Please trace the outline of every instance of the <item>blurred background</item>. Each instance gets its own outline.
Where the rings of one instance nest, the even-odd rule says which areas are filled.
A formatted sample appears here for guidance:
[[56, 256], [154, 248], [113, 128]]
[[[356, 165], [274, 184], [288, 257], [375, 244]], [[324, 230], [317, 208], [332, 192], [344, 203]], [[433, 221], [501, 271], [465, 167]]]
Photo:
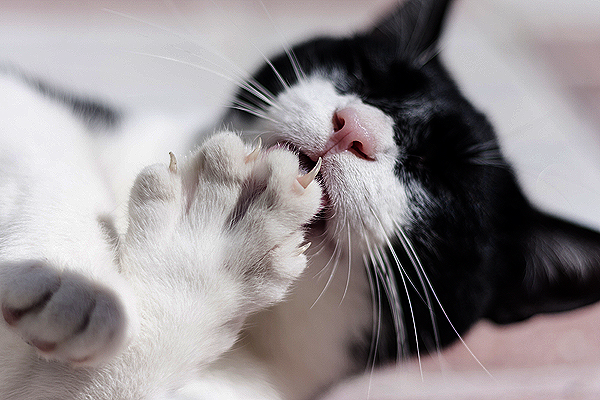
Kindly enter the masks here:
[[[0, 64], [13, 65], [75, 93], [97, 97], [132, 113], [165, 114], [183, 118], [197, 118], [199, 124], [208, 123], [219, 114], [234, 89], [236, 81], [249, 72], [267, 56], [289, 44], [317, 34], [345, 34], [364, 28], [396, 4], [393, 0], [318, 0], [132, 1], [46, 1], [0, 0]], [[488, 115], [496, 127], [506, 154], [514, 163], [527, 193], [540, 206], [600, 230], [600, 2], [589, 0], [458, 0], [454, 4], [442, 46], [442, 56], [465, 92]], [[423, 358], [423, 374], [415, 361], [359, 377], [332, 391], [330, 399], [600, 399], [600, 308], [595, 306], [563, 315], [538, 317], [510, 327], [496, 327], [483, 321], [464, 340], [491, 375], [486, 372], [460, 343], [438, 355]]]

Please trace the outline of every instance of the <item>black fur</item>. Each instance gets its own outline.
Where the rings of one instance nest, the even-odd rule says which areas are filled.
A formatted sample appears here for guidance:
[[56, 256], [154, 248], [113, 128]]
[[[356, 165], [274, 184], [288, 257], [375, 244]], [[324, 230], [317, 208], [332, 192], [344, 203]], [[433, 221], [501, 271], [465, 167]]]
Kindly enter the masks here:
[[0, 73], [13, 75], [24, 82], [43, 95], [64, 105], [70, 109], [76, 117], [83, 121], [90, 130], [90, 132], [115, 132], [122, 119], [122, 112], [105, 104], [104, 102], [87, 97], [79, 97], [37, 78], [35, 78], [15, 67], [4, 65], [0, 67]]
[[[339, 92], [357, 94], [365, 102], [381, 109], [395, 120], [395, 139], [401, 151], [395, 174], [409, 190], [413, 223], [406, 227], [406, 233], [439, 299], [433, 297], [426, 281], [421, 285], [422, 280], [411, 254], [398, 239], [393, 247], [419, 292], [408, 286], [417, 325], [418, 337], [408, 328], [402, 349], [396, 345], [396, 335], [388, 309], [386, 322], [379, 344], [378, 361], [383, 362], [414, 352], [418, 340], [422, 349], [435, 350], [437, 346], [451, 343], [481, 318], [488, 318], [498, 323], [517, 322], [538, 313], [563, 311], [586, 305], [600, 299], [600, 234], [590, 230], [544, 214], [533, 207], [522, 194], [511, 168], [502, 156], [492, 126], [462, 95], [437, 56], [437, 43], [449, 1], [409, 0], [380, 22], [372, 31], [349, 38], [319, 38], [294, 47], [292, 52], [306, 75], [316, 71], [330, 76]], [[255, 74], [255, 80], [275, 95], [284, 88], [270, 66], [266, 66]], [[273, 58], [274, 68], [291, 84], [298, 79], [288, 55]], [[406, 326], [411, 327], [407, 296], [404, 287], [398, 287]], [[238, 98], [263, 108], [266, 104], [247, 90], [241, 90]], [[369, 351], [351, 343], [352, 354], [366, 359]], [[233, 110], [236, 118], [251, 119], [256, 117]], [[430, 305], [426, 299], [425, 291], [430, 292]], [[397, 270], [397, 283], [403, 282]]]
[[89, 98], [81, 98], [67, 93], [40, 80], [33, 80], [31, 79], [27, 81], [37, 90], [44, 95], [56, 100], [70, 108], [74, 115], [79, 118], [89, 127], [92, 132], [103, 131], [101, 132], [112, 131], [118, 126], [122, 118], [121, 112], [113, 108], [108, 106], [100, 101]]

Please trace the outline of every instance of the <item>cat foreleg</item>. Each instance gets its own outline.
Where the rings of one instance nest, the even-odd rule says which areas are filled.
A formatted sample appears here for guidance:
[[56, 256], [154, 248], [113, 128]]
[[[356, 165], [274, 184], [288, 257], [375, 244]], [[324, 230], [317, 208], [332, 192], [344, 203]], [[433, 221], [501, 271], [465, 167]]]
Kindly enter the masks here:
[[[161, 164], [148, 167], [139, 174], [133, 187], [129, 207], [129, 228], [121, 244], [120, 261], [124, 275], [138, 293], [142, 325], [137, 344], [139, 353], [153, 365], [170, 362], [182, 369], [195, 370], [195, 378], [180, 388], [181, 393], [193, 387], [196, 394], [203, 387], [218, 385], [222, 381], [209, 366], [221, 357], [234, 343], [248, 315], [283, 299], [292, 282], [302, 273], [306, 265], [304, 237], [304, 228], [321, 206], [321, 189], [313, 180], [316, 170], [307, 177], [299, 173], [298, 156], [284, 149], [251, 150], [235, 134], [219, 134], [209, 140], [189, 158], [179, 161], [172, 155], [169, 165]], [[167, 396], [176, 397], [177, 389]]]

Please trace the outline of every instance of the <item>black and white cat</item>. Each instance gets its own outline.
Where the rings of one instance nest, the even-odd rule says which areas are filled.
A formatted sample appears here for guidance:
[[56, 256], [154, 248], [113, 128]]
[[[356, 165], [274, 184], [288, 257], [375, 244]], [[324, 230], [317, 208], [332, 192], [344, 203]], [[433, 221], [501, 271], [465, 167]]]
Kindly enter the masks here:
[[[201, 141], [201, 146], [190, 153], [189, 136], [175, 130], [166, 132], [181, 139], [167, 162], [148, 167], [131, 180], [126, 158], [143, 149], [138, 131], [106, 134], [101, 128], [108, 123], [127, 127], [112, 110], [67, 96], [31, 79], [10, 72], [0, 76], [0, 299], [5, 324], [0, 332], [0, 399], [313, 399], [340, 380], [367, 367], [433, 351], [457, 339], [482, 317], [501, 323], [519, 321], [537, 313], [569, 310], [600, 299], [600, 234], [537, 211], [526, 201], [485, 117], [464, 98], [439, 61], [437, 43], [448, 6], [447, 1], [409, 0], [369, 31], [342, 39], [318, 38], [274, 58], [242, 86], [233, 103], [235, 108], [218, 125], [228, 129]], [[127, 192], [129, 208], [123, 217], [114, 217], [122, 194]]]

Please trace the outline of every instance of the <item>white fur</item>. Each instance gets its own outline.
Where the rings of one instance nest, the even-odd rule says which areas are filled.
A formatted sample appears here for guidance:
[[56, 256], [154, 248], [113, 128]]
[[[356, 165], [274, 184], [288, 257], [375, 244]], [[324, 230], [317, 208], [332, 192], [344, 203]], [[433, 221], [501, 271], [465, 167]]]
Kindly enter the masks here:
[[[102, 359], [115, 353], [135, 330], [135, 304], [125, 283], [116, 273], [113, 256], [96, 219], [110, 210], [110, 200], [91, 161], [95, 159], [86, 150], [86, 136], [82, 134], [82, 127], [63, 107], [49, 102], [11, 79], [2, 78], [2, 131], [0, 138], [2, 179], [0, 179], [0, 190], [3, 194], [0, 215], [0, 281], [3, 306], [21, 308], [33, 304], [39, 297], [39, 292], [48, 289], [43, 282], [54, 280], [65, 271], [74, 270], [78, 272], [78, 276], [64, 275], [61, 289], [37, 319], [24, 317], [16, 329], [25, 340], [63, 341], [56, 351], [58, 359]], [[104, 311], [99, 307], [90, 324], [102, 323], [105, 339], [92, 345], [90, 337], [66, 340], [80, 321], [69, 314], [80, 303], [72, 297], [84, 297], [86, 302], [96, 301], [105, 305]], [[11, 358], [11, 353], [3, 353], [4, 357]], [[64, 314], [55, 315], [62, 309]]]
[[[298, 250], [304, 239], [302, 227], [320, 207], [321, 191], [314, 182], [305, 189], [297, 182], [298, 160], [293, 154], [280, 148], [248, 158], [250, 150], [235, 134], [217, 134], [186, 159], [181, 157], [177, 167], [158, 164], [145, 168], [135, 180], [129, 201], [127, 231], [123, 233], [116, 249], [110, 247], [97, 219], [112, 212], [117, 206], [109, 200], [114, 196], [97, 166], [108, 159], [91, 142], [85, 128], [65, 107], [43, 97], [25, 85], [9, 77], [0, 78], [0, 111], [0, 187], [4, 195], [0, 204], [0, 300], [6, 316], [22, 311], [11, 325], [0, 328], [0, 399], [116, 399], [213, 398], [204, 385], [219, 387], [218, 373], [204, 370], [233, 344], [247, 315], [282, 300], [291, 282], [304, 270], [306, 257]], [[255, 378], [237, 382], [241, 396], [249, 394]], [[264, 395], [277, 396], [264, 380], [258, 386], [256, 399]], [[90, 308], [81, 304], [91, 305], [88, 328], [80, 330]], [[38, 303], [45, 293], [53, 294], [46, 303]], [[24, 344], [26, 340], [37, 346], [39, 351]], [[40, 341], [55, 344], [52, 348], [40, 345]]]

